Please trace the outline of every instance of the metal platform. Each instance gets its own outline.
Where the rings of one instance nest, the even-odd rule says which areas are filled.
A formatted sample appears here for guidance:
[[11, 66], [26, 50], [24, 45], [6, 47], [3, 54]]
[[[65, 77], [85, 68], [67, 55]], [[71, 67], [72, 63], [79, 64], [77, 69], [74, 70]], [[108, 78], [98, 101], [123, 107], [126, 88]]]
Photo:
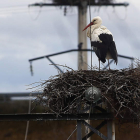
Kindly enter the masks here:
[[113, 119], [113, 118], [112, 114], [108, 113], [96, 113], [88, 115], [90, 114], [88, 113], [74, 115], [72, 114], [59, 114], [58, 116], [55, 114], [49, 114], [43, 113], [45, 114], [1, 114], [0, 117], [0, 121], [39, 121], [54, 120], [108, 120]]

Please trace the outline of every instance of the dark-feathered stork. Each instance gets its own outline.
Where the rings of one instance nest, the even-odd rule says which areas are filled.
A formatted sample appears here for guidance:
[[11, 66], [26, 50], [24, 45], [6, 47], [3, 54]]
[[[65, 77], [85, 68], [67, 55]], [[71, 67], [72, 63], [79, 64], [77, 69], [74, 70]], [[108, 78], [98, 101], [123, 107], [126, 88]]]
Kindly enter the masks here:
[[[91, 40], [91, 45], [96, 54], [99, 59], [99, 71], [100, 69], [100, 62], [101, 60], [104, 64], [105, 63], [107, 58], [108, 62], [108, 66], [109, 64], [109, 59], [113, 59], [115, 62], [117, 66], [118, 59], [117, 56], [117, 51], [115, 43], [113, 37], [112, 33], [104, 26], [101, 26], [102, 22], [102, 19], [98, 16], [94, 18], [93, 19], [90, 24], [86, 26], [83, 30], [83, 31], [87, 29], [88, 27], [87, 35]], [[110, 70], [110, 65], [109, 68]], [[91, 32], [91, 36], [90, 35]], [[90, 30], [91, 28], [91, 31]]]

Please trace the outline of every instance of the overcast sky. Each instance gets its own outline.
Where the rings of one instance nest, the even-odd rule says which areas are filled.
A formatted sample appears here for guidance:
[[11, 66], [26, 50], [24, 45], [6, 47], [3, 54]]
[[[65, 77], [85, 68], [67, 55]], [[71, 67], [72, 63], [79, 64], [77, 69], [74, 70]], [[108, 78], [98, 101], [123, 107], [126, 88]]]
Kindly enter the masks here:
[[[30, 66], [28, 60], [32, 58], [38, 57], [54, 53], [77, 48], [78, 41], [77, 26], [77, 9], [68, 7], [68, 11], [67, 16], [64, 16], [63, 10], [58, 7], [44, 7], [40, 9], [39, 7], [32, 7], [28, 8], [28, 4], [42, 1], [28, 0], [6, 0], [1, 2], [0, 3], [0, 92], [27, 92], [26, 87], [30, 84], [41, 80], [45, 80], [52, 76], [57, 74], [57, 70], [52, 66], [48, 65], [51, 63], [47, 59], [43, 59], [33, 62], [33, 66], [34, 76], [31, 76], [30, 71]], [[92, 17], [99, 15], [103, 20], [103, 25], [105, 26], [113, 33], [115, 40], [117, 48], [119, 54], [133, 57], [138, 58], [140, 53], [140, 27], [139, 29], [140, 23], [140, 9], [140, 2], [136, 0], [131, 1], [129, 0], [130, 6], [126, 8], [124, 7], [100, 7], [92, 7], [91, 12]], [[57, 64], [66, 65], [76, 70], [77, 68], [77, 53], [76, 52], [55, 57], [51, 57], [53, 61]], [[119, 61], [117, 66], [113, 64], [111, 68], [119, 69], [128, 67], [131, 62], [132, 61], [119, 58]], [[98, 59], [94, 54], [93, 59], [93, 65], [98, 65]], [[90, 53], [88, 59], [90, 65]], [[88, 39], [88, 48], [90, 48], [89, 41]], [[88, 16], [88, 23], [89, 21], [89, 14]], [[124, 2], [122, 1], [116, 1], [117, 2]]]

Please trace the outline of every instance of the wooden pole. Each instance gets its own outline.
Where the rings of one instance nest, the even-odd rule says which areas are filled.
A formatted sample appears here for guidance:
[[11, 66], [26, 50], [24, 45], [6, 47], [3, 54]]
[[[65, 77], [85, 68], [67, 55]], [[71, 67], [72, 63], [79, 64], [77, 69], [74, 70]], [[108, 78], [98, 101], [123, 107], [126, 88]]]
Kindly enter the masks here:
[[[107, 123], [107, 132], [108, 140], [115, 140], [115, 120], [108, 120]], [[114, 111], [112, 110], [110, 105], [108, 104], [107, 103], [108, 107], [108, 113], [109, 113]]]
[[109, 121], [107, 123], [107, 130], [108, 140], [115, 140], [115, 121], [113, 120]]
[[[87, 25], [87, 1], [83, 1], [85, 0], [81, 1], [80, 7], [79, 5], [78, 7], [78, 44], [82, 43], [82, 48], [80, 49], [87, 49], [87, 36], [86, 32], [83, 32], [83, 30]], [[78, 54], [78, 69], [81, 70], [81, 69], [83, 70], [87, 70], [87, 52], [85, 51], [86, 52], [79, 51]], [[89, 129], [85, 129], [87, 128], [84, 126], [82, 126], [82, 136], [84, 137], [86, 133], [86, 130], [88, 134], [89, 133]], [[89, 123], [91, 122], [87, 120], [86, 122]], [[90, 138], [86, 139], [89, 140], [90, 140]]]
[[[87, 49], [87, 37], [86, 32], [81, 31], [87, 26], [87, 1], [82, 1], [80, 5], [79, 7], [78, 5], [78, 43], [83, 43], [82, 45], [82, 49]], [[85, 51], [86, 52], [79, 51], [78, 54], [78, 67], [79, 71], [80, 69], [87, 70], [87, 52]]]
[[115, 140], [115, 121], [113, 119], [112, 124], [112, 140]]

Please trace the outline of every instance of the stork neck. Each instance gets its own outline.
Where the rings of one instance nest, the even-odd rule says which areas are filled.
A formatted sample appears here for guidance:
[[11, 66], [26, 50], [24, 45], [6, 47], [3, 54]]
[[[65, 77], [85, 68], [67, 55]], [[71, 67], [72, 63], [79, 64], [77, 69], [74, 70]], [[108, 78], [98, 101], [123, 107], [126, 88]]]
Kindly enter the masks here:
[[88, 27], [87, 35], [90, 39], [90, 32], [92, 34], [92, 33], [95, 29], [99, 28], [101, 24], [96, 24], [91, 26], [91, 31], [90, 31], [90, 27]]
[[100, 24], [94, 24], [96, 25], [92, 25], [92, 28], [93, 30], [98, 28], [102, 25]]

